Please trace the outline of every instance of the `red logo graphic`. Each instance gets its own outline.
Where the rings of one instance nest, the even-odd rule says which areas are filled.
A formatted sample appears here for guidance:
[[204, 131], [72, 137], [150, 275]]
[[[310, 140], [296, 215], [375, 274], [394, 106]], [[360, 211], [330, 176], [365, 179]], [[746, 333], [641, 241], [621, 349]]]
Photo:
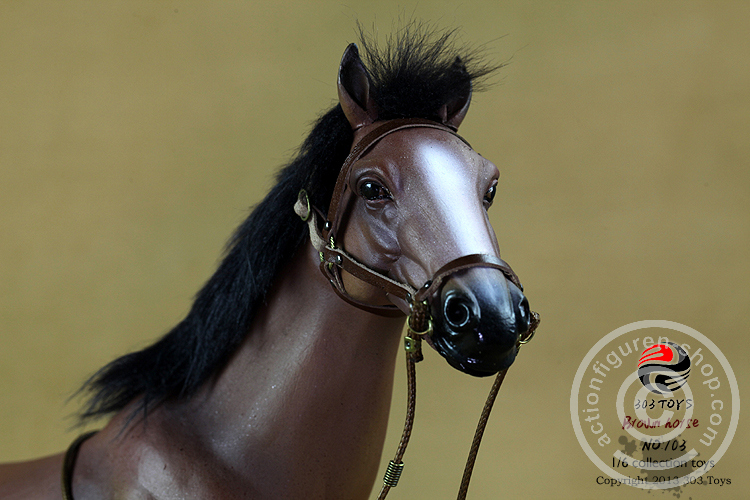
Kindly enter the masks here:
[[672, 342], [668, 342], [654, 345], [644, 350], [638, 362], [638, 375], [642, 383], [650, 392], [661, 395], [669, 395], [686, 383], [690, 372], [691, 362], [685, 350], [680, 346]]

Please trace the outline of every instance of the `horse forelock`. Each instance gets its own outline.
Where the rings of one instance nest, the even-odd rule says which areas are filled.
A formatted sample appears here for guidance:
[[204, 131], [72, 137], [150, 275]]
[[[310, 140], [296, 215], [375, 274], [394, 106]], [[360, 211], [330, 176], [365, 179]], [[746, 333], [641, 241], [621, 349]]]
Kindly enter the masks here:
[[460, 42], [458, 29], [440, 29], [428, 23], [416, 21], [410, 21], [394, 31], [383, 44], [379, 43], [374, 35], [366, 33], [362, 26], [358, 25], [361, 51], [368, 73], [374, 101], [378, 108], [379, 120], [398, 118], [423, 118], [440, 121], [439, 111], [441, 107], [455, 99], [487, 88], [487, 77], [506, 64], [491, 64], [485, 58], [481, 47], [475, 48]]

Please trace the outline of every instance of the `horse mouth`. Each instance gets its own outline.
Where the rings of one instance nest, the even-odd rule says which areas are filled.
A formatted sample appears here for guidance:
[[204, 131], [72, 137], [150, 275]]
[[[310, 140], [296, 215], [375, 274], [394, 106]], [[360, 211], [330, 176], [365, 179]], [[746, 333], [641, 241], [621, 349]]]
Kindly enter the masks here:
[[459, 348], [443, 335], [434, 334], [426, 340], [453, 368], [470, 375], [477, 377], [484, 377], [491, 376], [510, 367], [516, 359], [518, 349], [515, 345], [503, 352], [499, 352], [495, 349], [478, 347], [469, 353]]

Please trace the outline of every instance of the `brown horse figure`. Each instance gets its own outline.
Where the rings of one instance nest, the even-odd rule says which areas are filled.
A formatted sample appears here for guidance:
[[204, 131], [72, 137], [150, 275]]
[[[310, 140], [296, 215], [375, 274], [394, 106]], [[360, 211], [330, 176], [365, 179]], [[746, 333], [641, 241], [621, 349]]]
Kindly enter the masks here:
[[[370, 495], [381, 458], [391, 398], [395, 362], [406, 316], [419, 308], [428, 342], [456, 368], [476, 376], [494, 375], [514, 362], [520, 339], [536, 326], [516, 277], [499, 257], [499, 247], [487, 214], [497, 188], [498, 170], [455, 133], [466, 114], [475, 82], [493, 69], [452, 48], [450, 32], [432, 37], [421, 29], [405, 29], [385, 51], [364, 39], [365, 66], [354, 43], [346, 49], [338, 72], [339, 103], [319, 119], [294, 160], [280, 172], [277, 184], [236, 231], [221, 265], [199, 293], [187, 317], [153, 345], [115, 360], [96, 373], [84, 387], [90, 397], [81, 418], [114, 415], [101, 431], [75, 443], [71, 453], [0, 467], [0, 498], [23, 499], [281, 499], [362, 499]], [[67, 493], [61, 491], [60, 478], [64, 460], [67, 468]]]

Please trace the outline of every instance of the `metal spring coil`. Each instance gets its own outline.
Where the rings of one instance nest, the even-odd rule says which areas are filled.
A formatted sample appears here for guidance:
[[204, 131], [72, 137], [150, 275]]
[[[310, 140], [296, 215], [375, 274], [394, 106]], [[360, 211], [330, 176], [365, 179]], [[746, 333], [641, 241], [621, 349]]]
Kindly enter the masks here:
[[384, 484], [389, 487], [393, 487], [397, 486], [399, 480], [403, 470], [404, 466], [403, 462], [396, 464], [392, 459], [389, 463], [383, 479]]

